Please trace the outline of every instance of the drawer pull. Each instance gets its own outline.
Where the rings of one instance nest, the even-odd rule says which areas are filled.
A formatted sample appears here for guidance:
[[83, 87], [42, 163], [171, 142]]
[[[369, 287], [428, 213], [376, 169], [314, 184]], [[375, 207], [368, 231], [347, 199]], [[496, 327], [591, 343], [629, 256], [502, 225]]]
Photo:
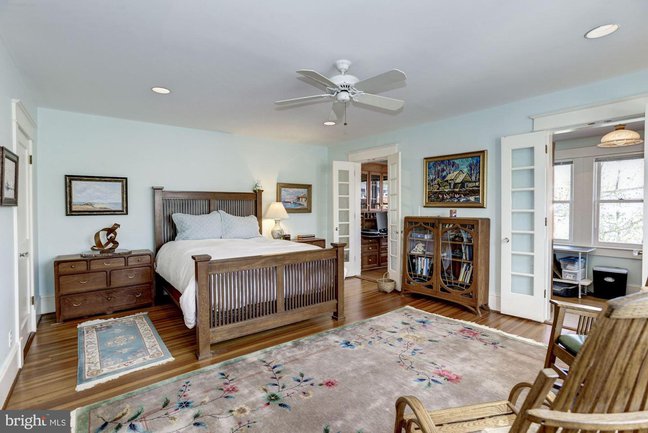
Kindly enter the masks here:
[[78, 307], [82, 305], [82, 303], [72, 303], [73, 308], [74, 307]]
[[136, 275], [134, 274], [130, 274], [126, 276], [129, 278], [127, 279], [131, 279], [135, 278]]
[[109, 262], [104, 262], [104, 266], [111, 266], [111, 263]]
[[106, 300], [109, 301], [110, 301], [114, 298], [111, 296], [106, 296]]
[[76, 267], [76, 265], [70, 265], [71, 270], [72, 269], [75, 269]]
[[78, 282], [80, 283], [78, 284], [87, 284], [88, 282], [88, 280], [83, 280]]
[[142, 292], [139, 292], [135, 294], [135, 297], [138, 298], [142, 296]]

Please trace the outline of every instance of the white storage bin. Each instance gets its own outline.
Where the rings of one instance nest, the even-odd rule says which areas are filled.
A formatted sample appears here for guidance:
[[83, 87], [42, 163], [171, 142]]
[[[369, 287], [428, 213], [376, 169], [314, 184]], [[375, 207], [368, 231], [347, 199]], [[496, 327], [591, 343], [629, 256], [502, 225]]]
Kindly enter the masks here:
[[582, 269], [579, 271], [562, 270], [562, 279], [566, 280], [575, 281], [579, 281], [586, 278], [586, 270]]

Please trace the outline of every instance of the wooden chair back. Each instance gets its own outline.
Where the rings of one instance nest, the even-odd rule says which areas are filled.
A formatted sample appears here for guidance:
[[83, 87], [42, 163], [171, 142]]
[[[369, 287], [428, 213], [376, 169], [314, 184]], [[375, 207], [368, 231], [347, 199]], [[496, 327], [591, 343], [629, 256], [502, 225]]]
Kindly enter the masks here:
[[603, 414], [644, 411], [648, 410], [648, 293], [640, 293], [609, 301], [606, 308], [595, 322], [566, 379], [552, 406], [551, 410], [586, 414]]

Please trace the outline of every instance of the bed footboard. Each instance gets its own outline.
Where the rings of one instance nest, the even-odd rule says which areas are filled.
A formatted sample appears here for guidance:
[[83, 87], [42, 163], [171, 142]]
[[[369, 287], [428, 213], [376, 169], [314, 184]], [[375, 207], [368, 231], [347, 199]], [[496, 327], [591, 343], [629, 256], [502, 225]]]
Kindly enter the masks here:
[[196, 283], [196, 322], [197, 356], [201, 359], [211, 356], [210, 344], [301, 321], [326, 313], [332, 313], [334, 320], [344, 319], [344, 244], [333, 243], [332, 248], [274, 255], [247, 257], [223, 260], [212, 260], [209, 255], [194, 255]]

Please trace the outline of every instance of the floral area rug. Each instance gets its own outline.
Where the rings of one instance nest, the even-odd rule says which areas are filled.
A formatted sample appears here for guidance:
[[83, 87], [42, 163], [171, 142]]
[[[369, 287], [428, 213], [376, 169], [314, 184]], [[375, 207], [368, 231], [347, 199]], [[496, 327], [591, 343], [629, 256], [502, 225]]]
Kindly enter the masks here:
[[113, 319], [89, 321], [78, 325], [78, 352], [77, 391], [83, 390], [135, 371], [172, 361], [173, 359], [145, 312], [134, 315]]
[[492, 329], [431, 314], [410, 307], [406, 307], [387, 314], [274, 347], [205, 368], [111, 399], [77, 409], [72, 416], [76, 432], [199, 432], [356, 433], [393, 432], [396, 397], [406, 394], [417, 395], [429, 409], [448, 407], [506, 398], [512, 386], [520, 381], [532, 381], [542, 366], [546, 349], [543, 345]]

